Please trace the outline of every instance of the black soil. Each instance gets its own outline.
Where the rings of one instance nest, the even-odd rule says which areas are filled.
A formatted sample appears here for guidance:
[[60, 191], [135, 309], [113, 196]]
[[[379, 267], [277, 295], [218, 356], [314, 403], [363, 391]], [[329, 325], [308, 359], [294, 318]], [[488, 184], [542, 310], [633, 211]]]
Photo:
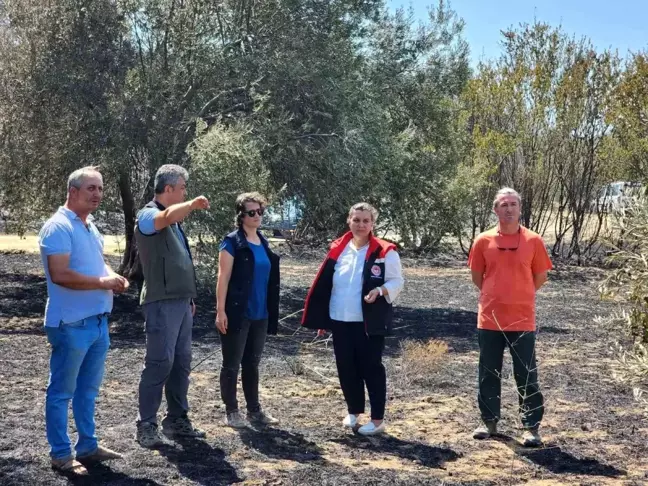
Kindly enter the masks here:
[[[271, 485], [403, 485], [426, 484], [463, 485], [539, 484], [648, 484], [648, 424], [630, 389], [614, 381], [612, 345], [624, 332], [594, 318], [616, 312], [616, 305], [600, 301], [595, 287], [604, 274], [596, 269], [562, 268], [552, 273], [550, 283], [538, 297], [538, 359], [547, 408], [542, 430], [546, 443], [541, 449], [526, 450], [520, 446], [515, 393], [508, 358], [504, 371], [502, 438], [481, 442], [472, 440], [471, 431], [478, 423], [476, 400], [476, 294], [462, 263], [441, 267], [405, 260], [407, 285], [396, 310], [395, 335], [387, 339], [384, 361], [388, 372], [388, 436], [365, 439], [341, 428], [345, 408], [339, 388], [330, 344], [299, 328], [299, 314], [283, 320], [279, 336], [269, 338], [262, 366], [262, 404], [282, 422], [278, 427], [237, 432], [222, 426], [223, 409], [219, 397], [220, 346], [215, 331], [213, 298], [207, 288], [201, 293], [194, 330], [194, 368], [190, 393], [191, 419], [208, 433], [207, 440], [183, 441], [157, 451], [144, 450], [134, 441], [138, 382], [144, 355], [143, 321], [137, 302], [136, 289], [116, 298], [111, 324], [112, 348], [108, 357], [103, 388], [97, 406], [98, 435], [104, 444], [125, 454], [125, 459], [91, 469], [91, 477], [73, 481], [51, 470], [44, 430], [44, 402], [48, 371], [49, 348], [41, 324], [47, 292], [38, 255], [23, 253], [0, 253], [0, 481], [1, 485], [82, 484], [144, 485], [227, 484]], [[300, 311], [306, 291], [317, 268], [317, 261], [283, 258], [282, 317]], [[450, 350], [423, 375], [413, 375], [402, 357], [401, 344], [405, 339], [446, 341]]]

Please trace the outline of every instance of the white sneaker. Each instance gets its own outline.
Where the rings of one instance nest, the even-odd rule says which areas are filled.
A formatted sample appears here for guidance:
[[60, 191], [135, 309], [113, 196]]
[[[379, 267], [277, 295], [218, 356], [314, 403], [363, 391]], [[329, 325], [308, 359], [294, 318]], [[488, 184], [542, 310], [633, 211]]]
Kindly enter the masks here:
[[355, 428], [357, 425], [357, 416], [352, 414], [348, 414], [343, 421], [343, 426], [346, 427], [351, 428]]
[[240, 429], [247, 428], [247, 422], [243, 420], [238, 410], [225, 414], [224, 423], [228, 426], [236, 429]]
[[372, 420], [358, 429], [358, 433], [365, 436], [381, 434], [385, 431], [385, 421], [383, 420], [380, 425], [376, 426]]

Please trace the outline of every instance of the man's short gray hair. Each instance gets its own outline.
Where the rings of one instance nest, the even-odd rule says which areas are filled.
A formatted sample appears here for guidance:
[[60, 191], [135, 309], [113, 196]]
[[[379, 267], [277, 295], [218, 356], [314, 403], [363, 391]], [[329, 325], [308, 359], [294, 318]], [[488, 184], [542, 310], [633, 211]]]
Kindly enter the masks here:
[[517, 198], [518, 200], [518, 204], [521, 205], [521, 197], [519, 193], [515, 190], [509, 187], [503, 187], [497, 192], [493, 201], [493, 208], [497, 208], [498, 201], [502, 196], [511, 195]]
[[154, 188], [155, 194], [162, 194], [167, 185], [175, 186], [181, 177], [186, 182], [188, 181], [189, 177], [187, 170], [179, 165], [171, 164], [165, 164], [158, 169], [155, 176]]
[[98, 166], [87, 166], [76, 170], [69, 175], [68, 179], [68, 183], [67, 187], [69, 192], [71, 188], [80, 189], [83, 183], [83, 180], [88, 176], [97, 174], [101, 176]]

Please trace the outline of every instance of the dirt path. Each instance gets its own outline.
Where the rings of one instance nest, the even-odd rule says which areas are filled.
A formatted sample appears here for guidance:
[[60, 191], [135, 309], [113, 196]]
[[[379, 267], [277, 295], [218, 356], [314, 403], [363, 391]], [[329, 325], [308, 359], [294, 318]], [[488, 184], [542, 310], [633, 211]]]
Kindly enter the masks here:
[[[312, 343], [313, 333], [297, 331], [298, 316], [285, 320], [281, 335], [270, 338], [262, 367], [262, 404], [282, 421], [280, 428], [236, 432], [219, 425], [223, 413], [218, 394], [219, 345], [212, 327], [213, 311], [210, 297], [204, 296], [194, 334], [194, 370], [190, 396], [193, 420], [208, 432], [208, 440], [184, 443], [158, 452], [143, 450], [133, 441], [137, 386], [144, 352], [144, 338], [135, 293], [117, 298], [112, 327], [112, 345], [97, 414], [99, 436], [109, 446], [126, 453], [126, 460], [93, 470], [92, 479], [80, 484], [148, 485], [228, 484], [267, 485], [402, 485], [425, 484], [463, 485], [648, 484], [648, 425], [629, 392], [612, 380], [609, 346], [620, 333], [594, 322], [595, 315], [608, 315], [615, 307], [599, 300], [594, 287], [602, 274], [595, 270], [572, 269], [556, 271], [538, 299], [540, 377], [547, 404], [543, 431], [548, 445], [532, 452], [519, 447], [515, 392], [508, 359], [505, 365], [502, 431], [509, 437], [482, 442], [472, 440], [469, 433], [477, 423], [476, 392], [476, 293], [463, 266], [436, 268], [408, 261], [406, 290], [397, 309], [396, 335], [388, 339], [385, 362], [388, 372], [388, 405], [389, 435], [381, 438], [361, 438], [343, 430], [340, 424], [345, 412], [330, 346]], [[43, 408], [48, 366], [48, 349], [41, 326], [46, 290], [37, 255], [0, 253], [0, 485], [66, 484], [68, 480], [50, 471], [43, 427]], [[427, 340], [432, 337], [447, 342], [451, 349], [425, 377], [412, 377], [402, 358], [400, 344], [404, 339]], [[298, 311], [317, 264], [284, 259], [282, 316]]]

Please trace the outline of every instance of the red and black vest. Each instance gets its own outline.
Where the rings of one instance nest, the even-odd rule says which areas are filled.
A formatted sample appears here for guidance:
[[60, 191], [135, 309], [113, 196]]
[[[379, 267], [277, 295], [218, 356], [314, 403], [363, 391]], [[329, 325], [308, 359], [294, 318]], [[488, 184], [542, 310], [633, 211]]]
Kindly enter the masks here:
[[[375, 237], [371, 233], [363, 271], [362, 292], [362, 307], [365, 330], [368, 335], [385, 335], [390, 333], [392, 327], [393, 307], [384, 297], [378, 297], [374, 303], [369, 304], [364, 301], [364, 297], [373, 289], [383, 285], [385, 281], [385, 257], [388, 252], [396, 249], [395, 245]], [[302, 319], [302, 326], [312, 329], [321, 329], [334, 330], [334, 322], [330, 319], [329, 305], [332, 292], [334, 271], [338, 259], [353, 237], [352, 232], [348, 232], [340, 238], [332, 242], [329, 252], [321, 266], [306, 297], [304, 313]]]

